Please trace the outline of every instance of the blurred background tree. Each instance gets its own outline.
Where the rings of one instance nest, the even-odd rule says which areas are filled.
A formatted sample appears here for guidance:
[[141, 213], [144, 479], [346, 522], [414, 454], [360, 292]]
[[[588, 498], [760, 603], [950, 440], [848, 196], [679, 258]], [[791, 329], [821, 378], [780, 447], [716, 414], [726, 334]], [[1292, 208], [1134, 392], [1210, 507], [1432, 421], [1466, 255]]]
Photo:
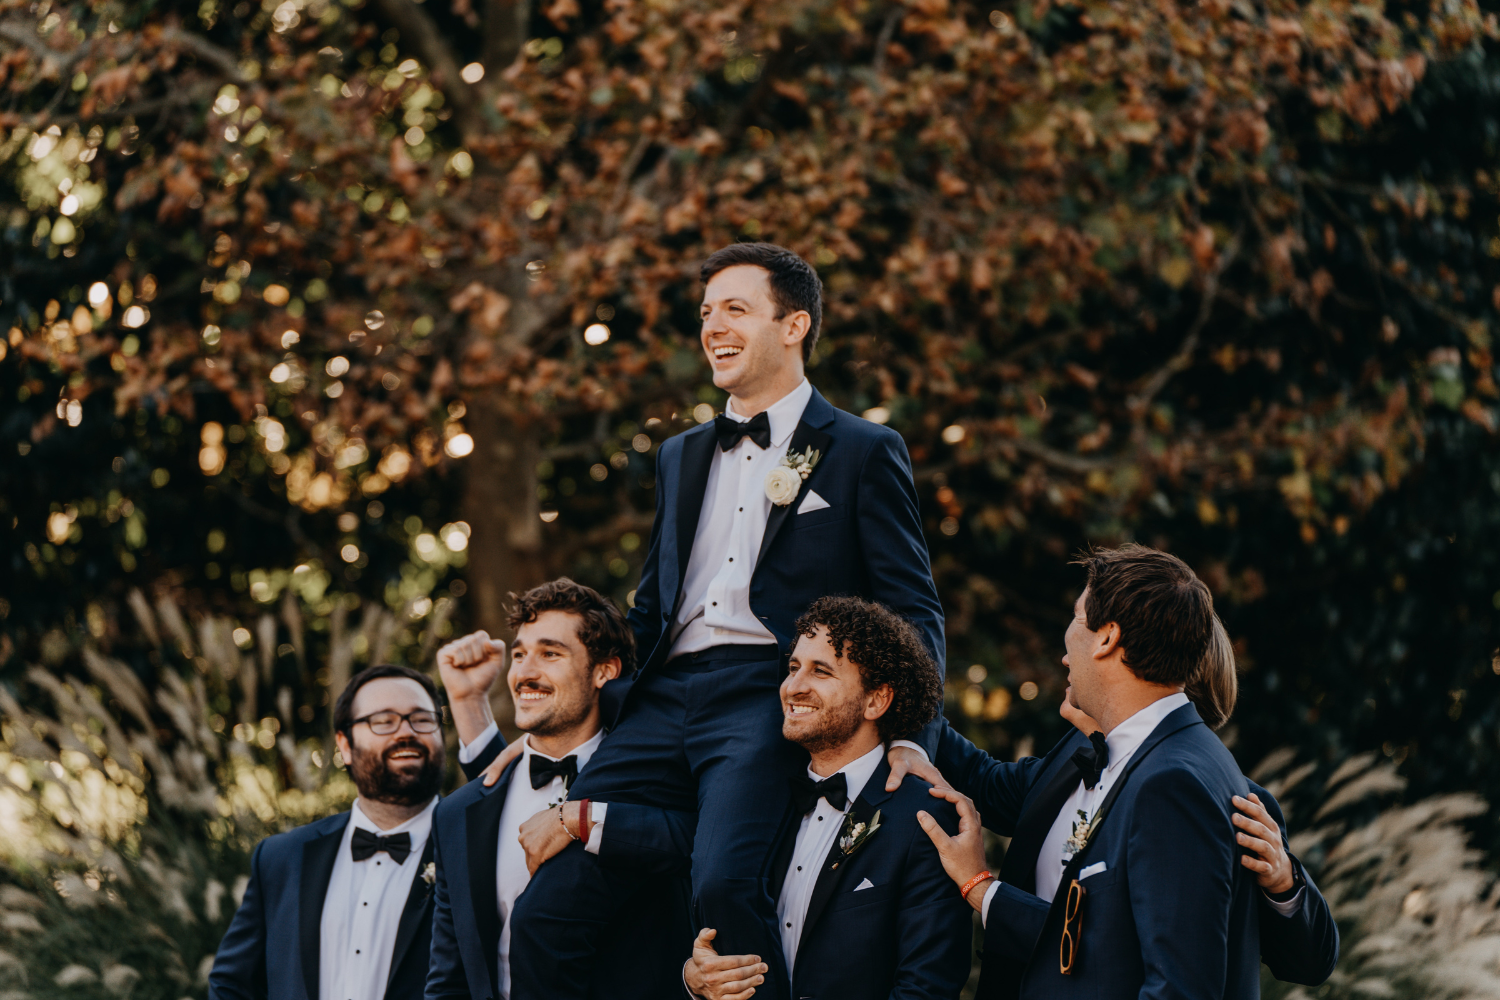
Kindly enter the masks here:
[[[378, 656], [418, 664], [453, 629], [500, 628], [505, 592], [563, 572], [629, 601], [652, 518], [655, 447], [723, 406], [696, 345], [697, 263], [733, 239], [774, 239], [813, 260], [827, 285], [826, 331], [809, 376], [837, 404], [898, 429], [910, 445], [949, 628], [949, 716], [1005, 757], [1048, 745], [1061, 732], [1057, 638], [1080, 580], [1065, 560], [1082, 545], [1134, 538], [1181, 553], [1211, 584], [1247, 674], [1228, 740], [1246, 767], [1284, 744], [1330, 769], [1356, 751], [1386, 756], [1418, 795], [1474, 789], [1499, 802], [1500, 471], [1492, 329], [1500, 308], [1500, 72], [1495, 14], [1481, 4], [1022, 2], [693, 3], [676, 0], [293, 0], [136, 4], [0, 0], [0, 333], [0, 517], [6, 518], [0, 676], [22, 702], [42, 694], [33, 666], [77, 674], [85, 647], [119, 659], [153, 692], [181, 667], [211, 676], [201, 639], [169, 656], [138, 623], [166, 600], [188, 636], [215, 620], [219, 656], [249, 655], [257, 669], [204, 702], [227, 742], [274, 717], [294, 747], [326, 738], [328, 703], [350, 671]], [[1490, 851], [1500, 845], [1489, 813], [1475, 826]]]

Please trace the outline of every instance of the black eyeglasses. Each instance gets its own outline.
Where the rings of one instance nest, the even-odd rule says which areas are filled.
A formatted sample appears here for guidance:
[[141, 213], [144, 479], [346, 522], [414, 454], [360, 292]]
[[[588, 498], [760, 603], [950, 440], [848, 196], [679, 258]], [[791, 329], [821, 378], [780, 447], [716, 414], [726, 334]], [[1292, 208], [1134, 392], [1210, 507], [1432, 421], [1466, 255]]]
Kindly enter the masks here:
[[1069, 886], [1064, 909], [1064, 925], [1059, 957], [1061, 975], [1072, 975], [1079, 956], [1081, 940], [1082, 911], [1086, 890], [1076, 878]]
[[441, 719], [434, 711], [418, 710], [405, 714], [389, 711], [377, 712], [351, 721], [350, 727], [366, 722], [375, 735], [391, 735], [398, 731], [403, 721], [407, 722], [414, 733], [421, 734], [430, 734], [440, 729]]

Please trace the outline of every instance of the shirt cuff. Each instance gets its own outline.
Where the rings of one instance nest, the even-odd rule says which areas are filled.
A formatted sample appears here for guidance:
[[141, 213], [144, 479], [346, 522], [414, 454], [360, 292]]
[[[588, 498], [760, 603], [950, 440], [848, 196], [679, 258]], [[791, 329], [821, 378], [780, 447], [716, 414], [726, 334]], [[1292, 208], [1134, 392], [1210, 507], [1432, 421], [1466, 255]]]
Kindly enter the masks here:
[[987, 890], [982, 903], [981, 914], [981, 923], [982, 927], [987, 927], [987, 913], [993, 897], [998, 890], [1000, 884], [999, 880], [994, 880]]
[[493, 722], [471, 743], [460, 746], [458, 754], [459, 763], [464, 764], [472, 762], [488, 745], [490, 741], [498, 736], [499, 732], [497, 723]]
[[590, 816], [591, 828], [588, 843], [584, 846], [585, 851], [595, 855], [599, 855], [602, 842], [603, 831], [608, 803], [590, 801]]
[[1301, 905], [1306, 889], [1305, 884], [1291, 899], [1284, 901], [1277, 901], [1272, 899], [1263, 890], [1262, 893], [1264, 902], [1282, 916], [1290, 918], [1297, 912]]
[[900, 747], [908, 748], [915, 751], [921, 755], [924, 761], [931, 762], [926, 751], [920, 746], [911, 741], [903, 740], [893, 740], [890, 745], [891, 748]]

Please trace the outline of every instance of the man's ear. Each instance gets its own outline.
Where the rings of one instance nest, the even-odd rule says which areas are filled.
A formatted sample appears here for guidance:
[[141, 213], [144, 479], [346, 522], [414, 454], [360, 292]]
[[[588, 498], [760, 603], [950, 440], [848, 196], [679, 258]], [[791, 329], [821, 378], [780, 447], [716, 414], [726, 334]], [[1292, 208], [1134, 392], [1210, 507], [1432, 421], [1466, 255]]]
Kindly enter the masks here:
[[784, 338], [784, 346], [790, 346], [796, 344], [800, 345], [807, 335], [811, 327], [811, 318], [808, 312], [804, 310], [799, 310], [788, 317], [789, 323]]
[[867, 692], [864, 719], [872, 721], [877, 720], [887, 712], [893, 702], [894, 692], [889, 684], [883, 684], [873, 690]]
[[622, 660], [616, 655], [594, 665], [594, 684], [597, 689], [603, 687], [605, 683], [620, 676], [622, 669]]
[[1099, 660], [1108, 659], [1120, 650], [1121, 629], [1116, 622], [1109, 622], [1097, 633], [1099, 637], [1098, 644], [1092, 655], [1094, 659]]
[[340, 731], [335, 733], [336, 745], [346, 766], [351, 765], [353, 756], [350, 741], [344, 732]]

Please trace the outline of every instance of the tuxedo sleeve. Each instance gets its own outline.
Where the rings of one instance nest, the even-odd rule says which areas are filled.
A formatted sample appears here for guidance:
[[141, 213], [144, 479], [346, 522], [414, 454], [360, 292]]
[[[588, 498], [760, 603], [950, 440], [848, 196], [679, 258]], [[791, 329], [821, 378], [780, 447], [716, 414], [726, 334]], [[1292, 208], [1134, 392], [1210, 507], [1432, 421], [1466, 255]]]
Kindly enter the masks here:
[[1039, 897], [1003, 882], [997, 882], [992, 896], [987, 900], [983, 915], [983, 953], [985, 961], [1005, 960], [1023, 967], [1030, 961], [1037, 941], [1040, 937], [1051, 906]]
[[[946, 648], [943, 613], [933, 580], [909, 458], [904, 442], [895, 432], [881, 433], [865, 458], [860, 474], [856, 506], [858, 535], [861, 540], [870, 599], [886, 605], [911, 622], [918, 630], [942, 673], [945, 669]], [[937, 718], [918, 734], [899, 734], [920, 745], [932, 760], [936, 751], [942, 715], [939, 701]]]
[[985, 827], [1003, 836], [1012, 836], [1027, 793], [1043, 765], [1043, 758], [1027, 758], [1015, 763], [999, 761], [954, 730], [943, 717], [938, 717], [939, 737], [936, 754], [932, 755], [932, 762], [954, 788], [974, 801]]
[[[463, 877], [463, 873], [454, 872], [445, 862], [442, 839], [434, 829], [435, 882], [429, 969], [424, 992], [424, 1000], [472, 1000], [464, 969], [455, 927], [448, 881], [450, 876]], [[435, 823], [448, 820], [446, 816], [434, 816]]]
[[1126, 863], [1130, 909], [1138, 938], [1145, 977], [1139, 993], [1140, 1000], [1217, 1000], [1223, 995], [1228, 965], [1229, 920], [1240, 851], [1233, 837], [1228, 802], [1221, 802], [1197, 775], [1183, 767], [1172, 767], [1143, 776], [1130, 816], [1114, 817], [1131, 823]]
[[[1339, 934], [1330, 907], [1299, 861], [1292, 855], [1292, 863], [1302, 875], [1305, 883], [1296, 911], [1285, 916], [1277, 912], [1262, 899], [1259, 909], [1261, 959], [1277, 980], [1312, 987], [1320, 986], [1332, 974], [1339, 956]], [[1260, 799], [1281, 832], [1283, 843], [1288, 840], [1283, 814], [1276, 800], [1264, 789], [1252, 783], [1250, 788]]]
[[689, 873], [697, 818], [696, 814], [637, 804], [614, 802], [609, 804], [607, 816], [608, 833], [600, 843], [599, 856], [602, 863], [651, 875], [685, 875]]
[[[897, 952], [891, 1000], [949, 1000], [959, 995], [970, 973], [970, 951], [973, 935], [971, 909], [958, 894], [952, 880], [944, 870], [935, 845], [919, 828], [912, 838], [903, 871], [895, 940]], [[936, 799], [923, 806], [950, 836], [957, 834], [959, 818], [952, 804]]]
[[266, 957], [267, 935], [261, 874], [263, 841], [252, 854], [250, 875], [242, 901], [228, 929], [220, 943], [209, 977], [208, 1000], [265, 1000], [268, 994], [266, 975]]
[[463, 760], [463, 756], [459, 755], [460, 766], [466, 781], [475, 781], [505, 748], [506, 742], [497, 729], [484, 745], [477, 749], [472, 759], [467, 761]]

